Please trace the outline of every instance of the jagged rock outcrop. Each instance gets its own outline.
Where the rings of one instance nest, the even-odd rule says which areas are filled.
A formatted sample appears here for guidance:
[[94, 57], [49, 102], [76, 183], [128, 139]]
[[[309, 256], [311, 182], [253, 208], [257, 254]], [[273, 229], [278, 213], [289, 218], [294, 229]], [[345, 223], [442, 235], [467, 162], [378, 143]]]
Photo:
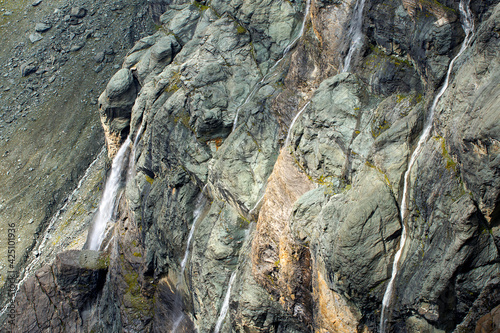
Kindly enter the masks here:
[[104, 255], [94, 251], [73, 251], [59, 253], [52, 264], [44, 266], [37, 271], [35, 275], [27, 279], [21, 288], [14, 303], [15, 309], [24, 309], [18, 313], [5, 325], [5, 329], [18, 332], [85, 332], [82, 328], [85, 324], [86, 314], [91, 303], [104, 284], [109, 259]]
[[[459, 19], [468, 1], [366, 0], [361, 27], [354, 27], [353, 10], [363, 8], [358, 1], [212, 1], [208, 2], [156, 1], [149, 4], [166, 12], [155, 17], [161, 25], [156, 33], [137, 42], [124, 59], [122, 68], [112, 78], [98, 101], [110, 156], [128, 134], [132, 143], [126, 187], [120, 192], [119, 205], [101, 249], [109, 257], [104, 281], [88, 282], [95, 292], [89, 297], [77, 284], [57, 282], [71, 280], [74, 269], [53, 279], [56, 291], [72, 306], [37, 315], [38, 328], [43, 331], [58, 310], [61, 314], [61, 323], [71, 322], [75, 331], [136, 332], [364, 332], [494, 332], [498, 323], [500, 187], [499, 46], [500, 5], [497, 0], [470, 4], [475, 28], [464, 53], [449, 67], [466, 35]], [[33, 277], [15, 302], [20, 309], [45, 302], [44, 294], [32, 288]], [[350, 51], [353, 28], [362, 32], [358, 50]], [[420, 142], [420, 136], [432, 114], [430, 135]], [[436, 101], [436, 96], [449, 72], [449, 86]], [[341, 73], [345, 56], [351, 56], [349, 72]], [[44, 266], [35, 276], [57, 267], [61, 256], [50, 266]], [[85, 298], [85, 311], [70, 301]], [[379, 325], [383, 311], [388, 325]], [[402, 250], [398, 253], [403, 235], [407, 237]]]

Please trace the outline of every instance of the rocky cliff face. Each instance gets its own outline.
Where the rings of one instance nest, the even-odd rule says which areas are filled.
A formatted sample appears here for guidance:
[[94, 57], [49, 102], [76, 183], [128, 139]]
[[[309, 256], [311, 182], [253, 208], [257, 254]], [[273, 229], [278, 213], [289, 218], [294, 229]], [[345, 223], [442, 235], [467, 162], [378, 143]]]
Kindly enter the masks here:
[[[19, 313], [12, 322], [3, 313], [6, 331], [136, 332], [495, 332], [499, 326], [500, 167], [499, 58], [500, 5], [497, 1], [355, 0], [335, 1], [187, 1], [150, 2], [160, 26], [157, 32], [138, 41], [126, 54], [121, 69], [111, 77], [97, 104], [110, 159], [128, 135], [132, 144], [123, 189], [100, 251], [74, 251], [42, 255], [45, 265], [25, 281], [12, 305]], [[474, 25], [463, 52], [456, 58], [466, 37], [463, 16], [469, 8]], [[389, 285], [393, 287], [385, 306], [381, 305]], [[430, 136], [420, 139], [430, 120]], [[380, 326], [382, 311], [387, 322]]]

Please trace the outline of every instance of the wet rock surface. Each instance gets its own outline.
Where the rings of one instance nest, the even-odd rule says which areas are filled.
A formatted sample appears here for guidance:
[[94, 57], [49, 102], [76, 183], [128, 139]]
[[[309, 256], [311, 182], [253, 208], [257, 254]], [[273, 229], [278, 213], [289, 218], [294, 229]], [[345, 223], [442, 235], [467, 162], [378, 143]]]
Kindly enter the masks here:
[[[207, 2], [153, 1], [148, 4], [159, 30], [137, 41], [126, 54], [114, 45], [93, 49], [87, 59], [101, 76], [108, 74], [98, 107], [110, 158], [128, 134], [133, 141], [126, 186], [121, 192], [115, 217], [100, 248], [106, 259], [106, 270], [84, 264], [95, 252], [64, 252], [25, 282], [14, 304], [25, 312], [16, 328], [42, 331], [68, 323], [74, 331], [131, 332], [176, 330], [182, 332], [379, 332], [382, 301], [391, 276], [404, 225], [408, 236], [394, 282], [394, 292], [388, 308], [388, 332], [494, 332], [498, 324], [499, 228], [499, 163], [498, 74], [500, 5], [494, 1], [471, 4], [475, 27], [470, 45], [454, 64], [448, 88], [436, 105], [431, 132], [409, 174], [408, 213], [400, 218], [405, 173], [427, 119], [431, 105], [464, 38], [458, 1], [388, 0], [368, 1], [363, 16], [362, 45], [352, 58], [349, 73], [338, 72], [349, 49], [349, 31], [357, 1], [313, 1], [298, 43], [290, 45], [301, 29], [307, 2], [269, 1], [214, 1]], [[72, 4], [60, 12], [61, 23], [75, 35], [62, 54], [77, 54], [89, 48], [98, 31], [77, 33], [99, 11], [89, 5]], [[44, 75], [45, 63], [34, 57], [18, 68], [26, 79]], [[33, 307], [49, 303], [41, 282], [61, 301], [57, 306]], [[59, 28], [55, 22], [38, 19], [52, 24], [35, 46]], [[107, 66], [116, 59], [123, 62], [113, 76]], [[126, 3], [111, 5], [111, 12], [125, 11]]]

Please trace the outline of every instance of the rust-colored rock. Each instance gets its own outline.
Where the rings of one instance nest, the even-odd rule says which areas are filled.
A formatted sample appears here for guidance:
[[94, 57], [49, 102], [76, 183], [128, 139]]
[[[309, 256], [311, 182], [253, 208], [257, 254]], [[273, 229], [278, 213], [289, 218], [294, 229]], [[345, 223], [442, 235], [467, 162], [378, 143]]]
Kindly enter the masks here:
[[361, 315], [357, 309], [349, 304], [348, 300], [343, 296], [330, 289], [323, 275], [321, 268], [317, 267], [313, 278], [313, 293], [315, 328], [315, 332], [322, 333], [336, 332], [340, 333], [344, 332], [348, 333], [355, 332], [369, 332], [367, 328], [358, 329], [359, 322]]
[[491, 312], [480, 318], [476, 326], [475, 333], [496, 333], [500, 332], [500, 305], [496, 307], [491, 311]]
[[437, 18], [439, 20], [435, 23], [439, 26], [450, 23], [456, 21], [457, 17], [455, 13], [451, 9], [446, 7], [442, 5], [436, 1], [414, 0], [402, 0], [403, 5], [407, 11], [410, 16], [414, 19], [418, 11], [427, 11]]
[[311, 273], [309, 249], [295, 242], [291, 235], [288, 220], [292, 212], [293, 205], [300, 196], [315, 187], [309, 178], [298, 170], [292, 158], [284, 148], [280, 154], [270, 177], [258, 219], [256, 234], [252, 244], [252, 253], [253, 273], [257, 281], [262, 285], [274, 296], [278, 298], [281, 304], [288, 312], [310, 324], [312, 323], [311, 302]]

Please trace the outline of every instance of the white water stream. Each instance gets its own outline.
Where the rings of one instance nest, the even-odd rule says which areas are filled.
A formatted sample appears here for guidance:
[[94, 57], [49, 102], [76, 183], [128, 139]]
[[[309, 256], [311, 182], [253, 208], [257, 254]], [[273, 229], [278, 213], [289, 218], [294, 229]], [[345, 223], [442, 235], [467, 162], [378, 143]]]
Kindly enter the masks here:
[[181, 263], [181, 268], [180, 277], [183, 281], [184, 277], [184, 273], [187, 262], [189, 257], [190, 251], [190, 246], [195, 229], [196, 224], [202, 212], [206, 202], [207, 201], [205, 196], [204, 196], [203, 192], [200, 192], [199, 196], [198, 196], [194, 212], [193, 213], [193, 221], [188, 238], [186, 247], [185, 254]]
[[251, 101], [255, 94], [269, 79], [275, 75], [274, 71], [302, 36], [305, 30], [305, 25], [309, 12], [311, 0], [307, 0], [304, 17], [302, 23], [301, 28], [297, 37], [292, 40], [284, 50], [281, 57], [273, 66], [268, 72], [253, 88], [250, 93], [242, 104], [237, 108], [232, 130], [234, 131], [237, 126], [239, 113], [241, 109]]
[[128, 136], [126, 140], [121, 146], [113, 160], [110, 175], [106, 182], [102, 198], [99, 205], [98, 212], [88, 236], [88, 249], [97, 251], [99, 249], [104, 237], [104, 233], [108, 222], [113, 217], [117, 196], [121, 183], [123, 170], [126, 164], [131, 140]]
[[196, 202], [195, 209], [193, 213], [193, 220], [191, 228], [188, 237], [185, 253], [183, 259], [181, 263], [181, 269], [178, 280], [177, 285], [177, 292], [175, 301], [177, 309], [175, 309], [178, 314], [177, 318], [174, 323], [171, 332], [175, 333], [185, 316], [182, 310], [182, 301], [181, 294], [180, 290], [185, 280], [184, 275], [185, 269], [189, 258], [191, 242], [194, 234], [195, 228], [199, 218], [201, 215], [206, 204], [207, 200], [202, 190], [199, 195]]
[[285, 143], [285, 147], [287, 147], [290, 143], [290, 137], [292, 129], [296, 121], [301, 114], [307, 107], [310, 103], [310, 101], [309, 100], [295, 116], [293, 119], [288, 131]]
[[461, 0], [459, 7], [461, 15], [462, 26], [466, 35], [458, 53], [452, 60], [449, 65], [445, 80], [443, 85], [435, 97], [426, 122], [424, 130], [420, 137], [416, 148], [411, 156], [409, 164], [404, 176], [404, 183], [401, 206], [400, 213], [400, 217], [402, 224], [402, 233], [399, 248], [395, 256], [392, 269], [392, 275], [383, 298], [380, 325], [380, 332], [385, 333], [388, 324], [387, 311], [389, 309], [394, 287], [394, 282], [398, 272], [400, 259], [404, 248], [407, 237], [407, 231], [404, 223], [407, 212], [407, 206], [408, 192], [410, 185], [410, 178], [411, 170], [422, 149], [424, 144], [430, 136], [433, 122], [434, 112], [438, 102], [448, 87], [450, 76], [455, 62], [462, 54], [470, 43], [474, 26], [472, 14], [469, 7], [470, 0]]
[[351, 19], [350, 28], [348, 32], [348, 36], [350, 40], [350, 44], [348, 53], [344, 60], [343, 68], [342, 68], [341, 72], [348, 72], [350, 69], [351, 61], [354, 54], [359, 49], [362, 44], [363, 38], [362, 28], [363, 18], [363, 13], [365, 2], [365, 0], [357, 0], [353, 13], [354, 13]]
[[[297, 37], [292, 40], [284, 50], [282, 56], [273, 66], [268, 72], [254, 87], [243, 103], [237, 108], [232, 130], [236, 129], [238, 121], [238, 116], [241, 109], [247, 104], [248, 104], [255, 94], [265, 83], [268, 80], [275, 74], [274, 71], [302, 36], [305, 30], [305, 25], [310, 9], [311, 0], [307, 0], [303, 20]], [[238, 269], [237, 267], [231, 274], [224, 300], [215, 326], [214, 333], [219, 333], [222, 326], [228, 310], [231, 292], [232, 287], [235, 281]], [[262, 199], [264, 195], [261, 198], [256, 204], [253, 210], [255, 209]], [[301, 111], [306, 108], [304, 106]], [[291, 128], [293, 126], [293, 120]]]
[[214, 333], [219, 333], [223, 323], [229, 307], [230, 295], [232, 286], [235, 280], [237, 273], [237, 269], [235, 269], [232, 273], [229, 281], [227, 290], [223, 303], [214, 331]]
[[[108, 222], [112, 219], [115, 211], [118, 194], [122, 181], [122, 175], [124, 171], [124, 168], [127, 168], [127, 181], [133, 176], [135, 161], [135, 149], [142, 132], [143, 126], [141, 124], [134, 140], [132, 147], [131, 146], [130, 134], [121, 146], [113, 160], [110, 175], [106, 182], [102, 198], [99, 205], [98, 212], [89, 232], [87, 243], [88, 249], [98, 251], [102, 242], [105, 237], [105, 233]], [[128, 166], [125, 165], [128, 159]]]

